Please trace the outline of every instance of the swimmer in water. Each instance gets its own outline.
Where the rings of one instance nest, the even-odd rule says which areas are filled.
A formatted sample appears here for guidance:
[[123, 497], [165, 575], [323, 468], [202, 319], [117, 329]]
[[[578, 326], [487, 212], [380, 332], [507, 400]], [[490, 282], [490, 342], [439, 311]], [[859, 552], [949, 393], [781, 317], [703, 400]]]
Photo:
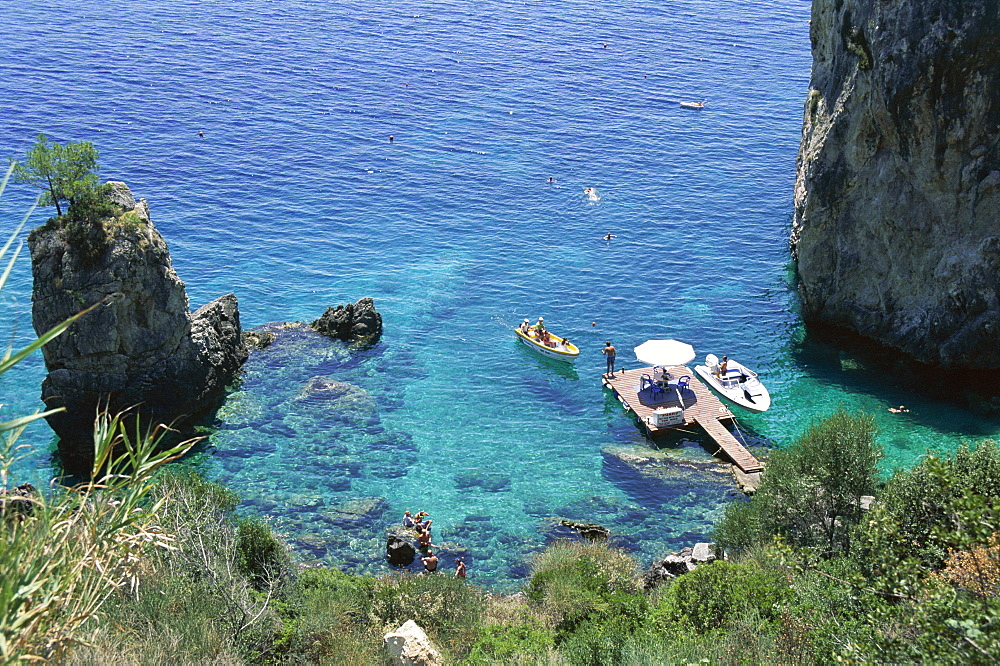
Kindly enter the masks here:
[[608, 232], [603, 238], [603, 240], [610, 242], [611, 238], [616, 238], [617, 236]]
[[601, 199], [597, 193], [596, 188], [588, 187], [583, 189], [584, 195], [585, 193], [590, 201], [598, 201]]

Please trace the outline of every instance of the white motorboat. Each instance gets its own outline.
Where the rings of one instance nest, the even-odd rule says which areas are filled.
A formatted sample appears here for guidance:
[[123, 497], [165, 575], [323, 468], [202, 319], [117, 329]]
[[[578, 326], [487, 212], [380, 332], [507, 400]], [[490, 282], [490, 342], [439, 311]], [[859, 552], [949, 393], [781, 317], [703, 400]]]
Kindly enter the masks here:
[[766, 387], [761, 383], [756, 373], [731, 358], [727, 359], [725, 370], [722, 371], [720, 362], [715, 355], [709, 354], [706, 358], [706, 365], [696, 365], [694, 370], [712, 389], [732, 402], [754, 412], [764, 412], [770, 407], [771, 399]]

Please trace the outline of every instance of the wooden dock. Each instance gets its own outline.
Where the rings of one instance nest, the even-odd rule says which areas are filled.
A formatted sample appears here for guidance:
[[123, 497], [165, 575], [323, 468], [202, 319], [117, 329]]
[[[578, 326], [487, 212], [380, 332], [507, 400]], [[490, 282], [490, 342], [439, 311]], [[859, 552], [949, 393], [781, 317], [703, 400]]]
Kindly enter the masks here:
[[664, 434], [682, 426], [657, 427], [650, 422], [654, 409], [662, 407], [680, 407], [684, 409], [685, 426], [698, 425], [743, 472], [757, 472], [763, 470], [763, 466], [729, 431], [723, 422], [730, 422], [734, 420], [733, 414], [687, 366], [675, 366], [667, 369], [674, 378], [689, 376], [689, 390], [682, 393], [672, 389], [653, 398], [648, 391], [640, 393], [639, 388], [642, 375], [652, 375], [652, 367], [621, 371], [613, 377], [602, 375], [602, 382], [605, 387], [610, 388], [625, 408], [634, 415], [651, 438]]

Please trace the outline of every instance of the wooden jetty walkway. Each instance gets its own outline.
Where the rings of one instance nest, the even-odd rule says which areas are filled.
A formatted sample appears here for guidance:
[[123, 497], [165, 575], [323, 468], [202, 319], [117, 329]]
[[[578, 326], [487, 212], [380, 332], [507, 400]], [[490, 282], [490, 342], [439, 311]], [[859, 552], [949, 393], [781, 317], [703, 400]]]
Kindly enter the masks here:
[[689, 389], [682, 394], [672, 387], [655, 399], [646, 391], [640, 393], [641, 376], [653, 374], [651, 367], [620, 371], [613, 377], [602, 375], [602, 382], [605, 387], [610, 388], [625, 408], [636, 417], [651, 438], [683, 426], [672, 426], [658, 427], [651, 422], [654, 409], [665, 407], [680, 407], [684, 410], [685, 426], [699, 425], [729, 458], [744, 472], [760, 472], [764, 467], [728, 430], [723, 421], [731, 422], [735, 419], [732, 413], [686, 365], [666, 368], [673, 378], [689, 376]]

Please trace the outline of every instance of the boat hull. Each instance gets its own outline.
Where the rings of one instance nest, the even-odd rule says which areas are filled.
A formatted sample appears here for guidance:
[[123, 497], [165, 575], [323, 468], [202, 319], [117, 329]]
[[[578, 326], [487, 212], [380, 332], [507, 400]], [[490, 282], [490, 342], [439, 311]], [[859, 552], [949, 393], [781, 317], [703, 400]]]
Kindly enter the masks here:
[[[701, 379], [717, 393], [728, 400], [750, 411], [757, 412], [764, 412], [770, 407], [771, 399], [768, 391], [753, 372], [731, 359], [728, 361], [726, 378], [722, 381], [705, 365], [697, 365], [694, 369]], [[746, 381], [739, 381], [741, 375], [747, 377]]]
[[571, 363], [574, 362], [579, 355], [579, 349], [571, 343], [564, 345], [565, 339], [550, 333], [550, 338], [556, 343], [556, 347], [548, 347], [542, 344], [532, 337], [523, 333], [519, 328], [513, 329], [522, 343], [534, 351], [548, 357]]

